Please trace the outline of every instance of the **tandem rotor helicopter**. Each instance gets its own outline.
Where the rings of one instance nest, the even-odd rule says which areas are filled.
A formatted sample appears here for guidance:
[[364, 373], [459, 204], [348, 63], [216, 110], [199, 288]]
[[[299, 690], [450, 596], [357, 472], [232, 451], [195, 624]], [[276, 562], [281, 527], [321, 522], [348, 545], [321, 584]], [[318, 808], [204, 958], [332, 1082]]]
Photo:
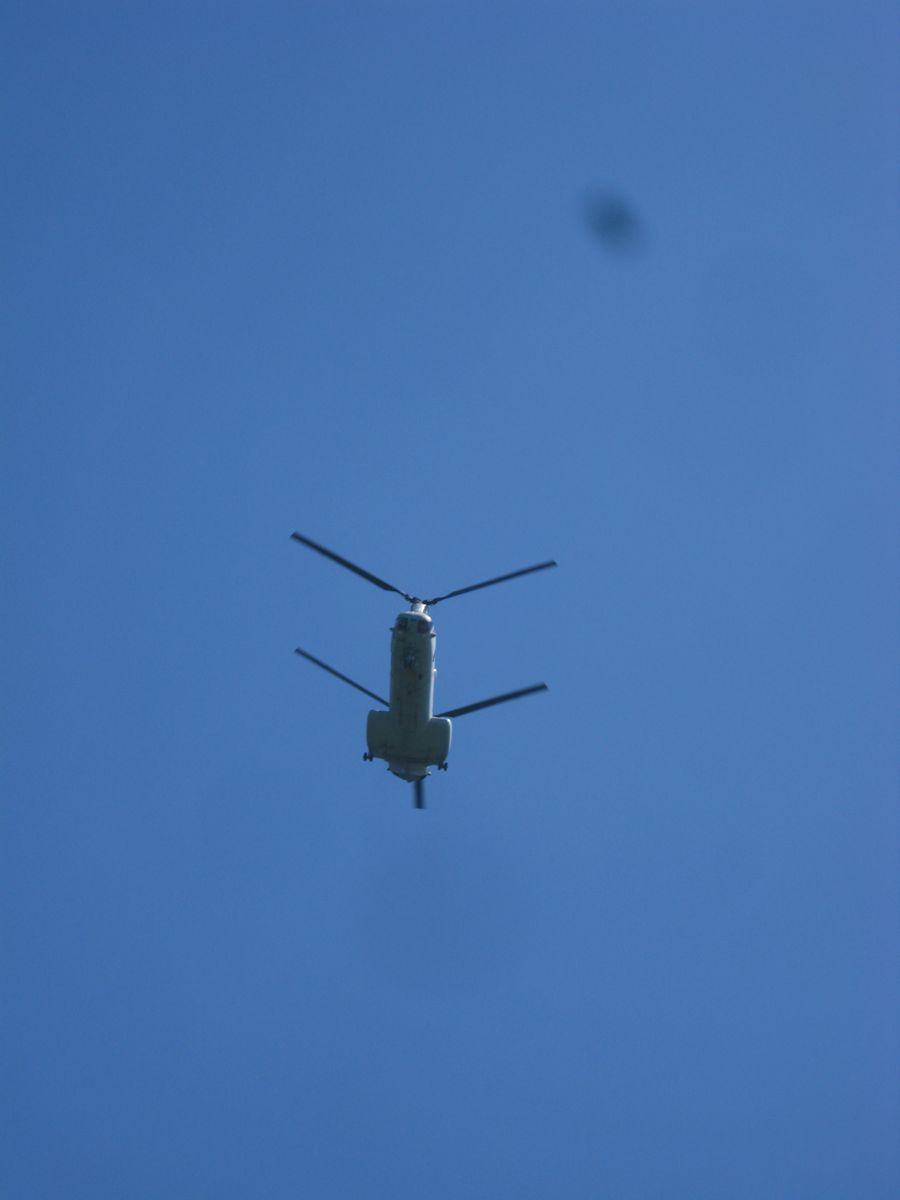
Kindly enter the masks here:
[[390, 700], [384, 699], [301, 648], [296, 649], [296, 653], [384, 706], [388, 711], [370, 710], [367, 722], [367, 750], [362, 757], [366, 761], [384, 759], [394, 775], [414, 785], [415, 808], [424, 808], [424, 778], [430, 775], [429, 765], [445, 771], [451, 742], [451, 719], [548, 689], [545, 682], [533, 685], [437, 714], [433, 714], [434, 668], [436, 635], [427, 609], [442, 601], [556, 566], [552, 560], [515, 571], [426, 600], [403, 591], [298, 532], [293, 532], [291, 538], [356, 574], [383, 590], [398, 594], [410, 604], [409, 609], [398, 614], [392, 628], [390, 686]]

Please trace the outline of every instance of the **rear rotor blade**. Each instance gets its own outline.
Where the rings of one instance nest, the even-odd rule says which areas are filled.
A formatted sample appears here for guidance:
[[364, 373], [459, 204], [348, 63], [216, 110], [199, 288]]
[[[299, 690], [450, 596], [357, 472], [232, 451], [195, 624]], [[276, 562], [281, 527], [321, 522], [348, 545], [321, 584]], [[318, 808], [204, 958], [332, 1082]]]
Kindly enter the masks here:
[[424, 780], [420, 777], [414, 781], [414, 806], [418, 809], [425, 809], [424, 788]]
[[479, 583], [458, 589], [444, 595], [424, 601], [427, 606], [433, 606], [440, 601], [501, 583], [522, 576], [546, 569], [558, 566], [555, 560], [548, 561], [493, 578]]
[[386, 591], [395, 592], [411, 603], [415, 598], [330, 550], [297, 532], [292, 532], [291, 538], [319, 553]]
[[447, 711], [436, 715], [441, 717], [454, 718], [489, 707], [513, 700], [548, 689], [545, 683], [535, 685], [491, 698], [452, 710]]
[[324, 670], [380, 703], [386, 708], [390, 707], [389, 702], [346, 676], [302, 649], [298, 648], [294, 652], [310, 661]]

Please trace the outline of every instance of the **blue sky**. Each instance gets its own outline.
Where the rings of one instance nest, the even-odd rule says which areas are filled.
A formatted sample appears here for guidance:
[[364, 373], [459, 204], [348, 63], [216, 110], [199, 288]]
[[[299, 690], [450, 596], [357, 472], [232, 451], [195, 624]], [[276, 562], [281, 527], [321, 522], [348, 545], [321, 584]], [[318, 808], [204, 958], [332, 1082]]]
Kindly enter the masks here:
[[[900, 1187], [897, 739], [897, 20], [890, 4], [637, 4], [4, 5], [3, 25], [5, 377], [1, 422], [5, 548], [3, 1190], [10, 1198], [363, 1196], [893, 1199]], [[394, 600], [288, 540], [295, 527], [407, 590], [433, 594], [553, 556], [560, 568], [437, 608], [439, 709], [545, 679], [550, 693], [457, 721], [449, 771], [430, 780], [427, 812], [413, 811], [408, 787], [362, 759], [367, 700], [292, 655], [298, 644], [383, 693]], [[642, 232], [630, 253], [596, 235], [584, 207], [602, 192], [622, 198]]]

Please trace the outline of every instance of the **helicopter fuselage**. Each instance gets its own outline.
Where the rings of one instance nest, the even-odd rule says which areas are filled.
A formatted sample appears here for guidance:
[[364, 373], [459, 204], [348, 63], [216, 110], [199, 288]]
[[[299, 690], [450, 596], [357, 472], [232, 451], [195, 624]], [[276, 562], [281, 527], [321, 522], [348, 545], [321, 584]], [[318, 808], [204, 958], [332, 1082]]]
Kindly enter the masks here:
[[444, 766], [449, 753], [452, 728], [450, 718], [433, 716], [436, 637], [431, 619], [422, 603], [414, 602], [410, 609], [398, 614], [392, 629], [391, 650], [390, 697], [389, 711], [371, 710], [368, 715], [367, 726], [368, 756], [386, 761], [391, 772], [402, 779], [413, 783], [427, 775], [429, 766]]
[[415, 808], [425, 808], [423, 780], [433, 765], [445, 771], [451, 742], [451, 719], [547, 690], [546, 683], [534, 684], [433, 715], [435, 635], [428, 609], [441, 602], [557, 566], [553, 559], [425, 599], [406, 592], [295, 530], [291, 538], [383, 590], [402, 596], [411, 607], [398, 615], [392, 628], [390, 692], [389, 701], [299, 646], [294, 652], [384, 707], [368, 712], [366, 760], [383, 759], [394, 775], [413, 784]]

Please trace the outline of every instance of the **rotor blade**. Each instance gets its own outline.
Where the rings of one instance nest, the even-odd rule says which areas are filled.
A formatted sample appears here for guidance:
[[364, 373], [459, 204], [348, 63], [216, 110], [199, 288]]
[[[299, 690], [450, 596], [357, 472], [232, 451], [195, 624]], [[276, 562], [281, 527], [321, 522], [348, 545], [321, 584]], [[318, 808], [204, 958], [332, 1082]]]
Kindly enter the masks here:
[[551, 560], [506, 574], [472, 585], [452, 591], [444, 595], [423, 602], [428, 606], [433, 606], [440, 601], [507, 581], [522, 576], [553, 567], [557, 566], [556, 561]]
[[417, 809], [425, 809], [424, 788], [424, 781], [421, 777], [415, 780], [414, 787], [414, 804]]
[[452, 710], [435, 715], [442, 717], [453, 718], [542, 691], [549, 690], [544, 682], [539, 684], [491, 698]]
[[329, 673], [382, 704], [386, 709], [390, 707], [389, 702], [368, 689], [364, 687], [302, 649], [296, 648], [295, 653], [305, 658]]
[[395, 592], [412, 603], [415, 598], [330, 550], [311, 540], [297, 532], [292, 532], [291, 538], [301, 543], [335, 562], [377, 586], [383, 590]]

